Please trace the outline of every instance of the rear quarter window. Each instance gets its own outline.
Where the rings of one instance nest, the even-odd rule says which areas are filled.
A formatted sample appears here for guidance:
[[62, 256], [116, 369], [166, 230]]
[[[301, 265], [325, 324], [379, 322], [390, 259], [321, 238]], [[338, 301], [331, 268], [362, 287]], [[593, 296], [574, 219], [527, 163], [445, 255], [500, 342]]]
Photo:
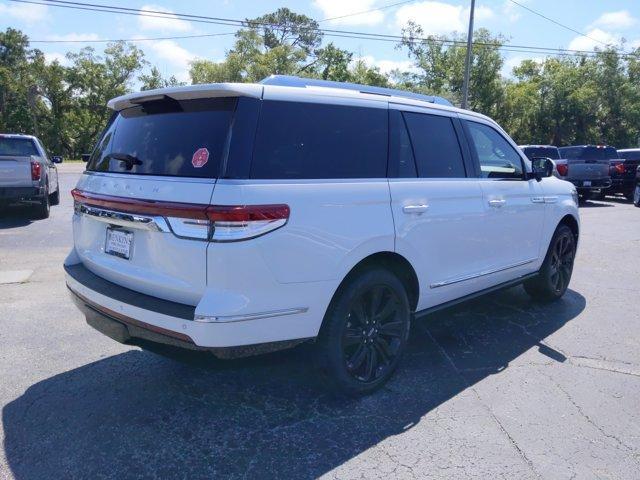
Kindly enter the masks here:
[[[214, 98], [179, 101], [168, 99], [147, 103], [126, 109], [118, 113], [106, 130], [94, 151], [86, 170], [130, 174], [214, 178], [218, 175], [237, 98]], [[130, 163], [120, 160], [124, 156], [129, 156], [134, 160]]]
[[352, 178], [385, 178], [387, 165], [388, 115], [386, 108], [370, 108], [366, 107], [266, 100], [263, 104], [255, 140], [251, 171], [251, 179], [329, 179]]

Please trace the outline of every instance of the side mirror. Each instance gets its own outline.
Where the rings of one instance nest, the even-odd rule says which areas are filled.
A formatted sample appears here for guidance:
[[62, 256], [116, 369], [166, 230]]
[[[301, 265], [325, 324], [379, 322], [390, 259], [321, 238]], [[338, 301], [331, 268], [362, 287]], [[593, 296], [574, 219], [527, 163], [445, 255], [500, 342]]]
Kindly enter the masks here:
[[532, 164], [532, 177], [538, 181], [540, 181], [544, 178], [551, 177], [556, 167], [555, 163], [552, 159], [544, 157], [535, 157], [531, 160]]
[[52, 156], [51, 159], [53, 163], [59, 164], [63, 162], [63, 157], [61, 156]]
[[91, 156], [91, 154], [82, 154], [81, 157], [82, 161], [86, 163], [87, 162], [88, 162]]

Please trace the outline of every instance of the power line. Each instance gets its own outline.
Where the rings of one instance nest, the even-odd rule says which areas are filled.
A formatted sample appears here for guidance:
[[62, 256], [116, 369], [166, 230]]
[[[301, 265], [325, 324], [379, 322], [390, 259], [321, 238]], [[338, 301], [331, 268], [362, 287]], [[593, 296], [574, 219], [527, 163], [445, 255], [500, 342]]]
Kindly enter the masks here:
[[[58, 0], [41, 1], [35, 0], [9, 0], [14, 2], [21, 3], [44, 5], [88, 11], [158, 18], [180, 20], [187, 18], [191, 21], [196, 22], [241, 27], [269, 26], [275, 29], [283, 29], [282, 25], [264, 22], [259, 22], [168, 12], [163, 12], [155, 10], [146, 10], [78, 2]], [[318, 32], [331, 37], [383, 41], [397, 43], [402, 41], [413, 44], [428, 41], [445, 45], [463, 45], [467, 42], [458, 40], [419, 37], [408, 39], [402, 36], [385, 34], [326, 29], [317, 29]], [[474, 42], [475, 46], [492, 47], [511, 52], [532, 53], [552, 55], [574, 56], [596, 55], [597, 51], [559, 49], [547, 47], [540, 47], [521, 45], [505, 45], [497, 43], [479, 42]], [[176, 36], [171, 39], [192, 38], [197, 36]], [[637, 57], [637, 55], [624, 53], [619, 55]], [[37, 40], [38, 43], [46, 43], [48, 40]], [[124, 41], [137, 41], [134, 39], [120, 39]], [[57, 39], [54, 43], [61, 43]], [[86, 43], [93, 43], [89, 39]]]
[[406, 0], [375, 8], [363, 11], [356, 12], [349, 14], [327, 18], [317, 21], [320, 23], [340, 19], [349, 17], [356, 16], [377, 11], [381, 11], [401, 5], [415, 2], [417, 0]]
[[584, 33], [564, 24], [561, 23], [529, 7], [514, 0], [508, 0], [512, 3], [538, 16], [559, 26], [572, 32], [589, 39], [602, 44], [609, 47], [611, 45], [597, 39], [589, 36]]
[[29, 40], [30, 43], [104, 43], [127, 42], [136, 43], [134, 42], [154, 41], [198, 38], [222, 36], [231, 35], [235, 35], [236, 32], [226, 32], [222, 33], [217, 33], [179, 36], [170, 36], [146, 38], [132, 38], [110, 39], [89, 39], [85, 40], [73, 39], [56, 39], [34, 40]]

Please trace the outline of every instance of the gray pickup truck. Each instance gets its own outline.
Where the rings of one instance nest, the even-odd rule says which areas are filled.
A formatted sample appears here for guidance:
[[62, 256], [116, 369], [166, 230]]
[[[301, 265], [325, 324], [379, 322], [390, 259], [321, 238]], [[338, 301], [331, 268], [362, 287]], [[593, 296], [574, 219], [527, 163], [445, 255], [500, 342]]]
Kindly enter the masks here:
[[594, 198], [600, 196], [607, 189], [611, 187], [610, 167], [608, 156], [613, 155], [617, 158], [617, 153], [613, 147], [593, 146], [585, 146], [557, 147], [550, 145], [521, 145], [520, 147], [529, 159], [538, 158], [550, 158], [556, 163], [556, 170], [553, 174], [559, 178], [573, 183], [582, 198]]
[[59, 204], [60, 196], [57, 170], [55, 164], [62, 162], [62, 157], [49, 157], [41, 142], [34, 136], [14, 134], [0, 134], [0, 207], [15, 203], [25, 203], [33, 205], [37, 218], [48, 218], [50, 211], [50, 205]]

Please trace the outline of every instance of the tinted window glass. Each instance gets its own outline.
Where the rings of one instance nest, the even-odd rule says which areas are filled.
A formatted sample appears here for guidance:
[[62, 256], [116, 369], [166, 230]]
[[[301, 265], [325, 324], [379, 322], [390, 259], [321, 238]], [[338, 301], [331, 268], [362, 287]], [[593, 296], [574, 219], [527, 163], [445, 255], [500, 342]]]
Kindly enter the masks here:
[[387, 109], [291, 102], [264, 101], [256, 137], [250, 177], [261, 179], [385, 178], [386, 174], [388, 131], [388, 114]]
[[640, 158], [640, 150], [629, 150], [631, 151], [622, 152], [618, 152], [619, 156], [624, 159], [629, 160], [639, 160]]
[[39, 154], [34, 143], [31, 139], [22, 138], [0, 137], [0, 156], [39, 156]]
[[404, 119], [400, 111], [391, 109], [389, 112], [390, 132], [389, 158], [390, 164], [390, 176], [401, 178], [416, 178], [417, 174], [411, 142], [409, 136]]
[[559, 151], [557, 147], [524, 147], [523, 151], [530, 160], [537, 157], [551, 158], [552, 160], [560, 159]]
[[204, 177], [213, 178], [217, 176], [236, 100], [231, 98], [176, 101], [171, 99], [147, 103], [121, 111], [107, 129], [98, 144], [87, 167], [88, 170], [150, 175], [164, 175], [188, 177]]
[[466, 177], [462, 155], [455, 130], [451, 119], [447, 117], [409, 112], [403, 113], [410, 136], [419, 176], [423, 178], [455, 178]]
[[523, 173], [522, 160], [519, 154], [503, 136], [490, 126], [474, 122], [466, 121], [471, 138], [471, 146], [476, 152], [480, 165], [482, 178], [506, 178], [510, 179], [515, 178], [519, 179], [523, 178]]
[[566, 159], [595, 160], [605, 160], [619, 158], [616, 148], [608, 147], [584, 146], [586, 147], [564, 147], [560, 148], [561, 156]]

